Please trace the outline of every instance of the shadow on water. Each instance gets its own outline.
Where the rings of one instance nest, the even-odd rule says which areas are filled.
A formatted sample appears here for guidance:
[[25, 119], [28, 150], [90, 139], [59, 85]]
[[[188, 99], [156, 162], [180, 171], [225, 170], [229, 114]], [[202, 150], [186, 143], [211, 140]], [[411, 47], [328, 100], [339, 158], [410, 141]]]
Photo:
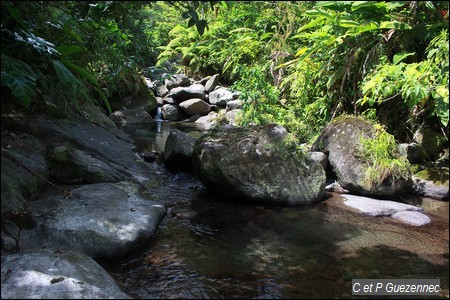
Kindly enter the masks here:
[[[153, 238], [118, 260], [101, 262], [131, 296], [138, 298], [328, 298], [351, 298], [351, 280], [357, 278], [441, 278], [441, 287], [448, 289], [448, 247], [442, 264], [437, 264], [411, 252], [378, 242], [375, 246], [367, 247], [357, 239], [377, 239], [390, 241], [389, 236], [394, 227], [399, 235], [412, 229], [392, 224], [380, 239], [376, 234], [383, 230], [378, 219], [373, 226], [366, 218], [344, 210], [335, 209], [323, 203], [308, 207], [259, 205], [212, 194], [206, 191], [203, 186], [191, 173], [172, 173], [164, 184], [143, 195], [149, 198], [165, 202], [169, 210]], [[407, 235], [405, 244], [422, 242]]]

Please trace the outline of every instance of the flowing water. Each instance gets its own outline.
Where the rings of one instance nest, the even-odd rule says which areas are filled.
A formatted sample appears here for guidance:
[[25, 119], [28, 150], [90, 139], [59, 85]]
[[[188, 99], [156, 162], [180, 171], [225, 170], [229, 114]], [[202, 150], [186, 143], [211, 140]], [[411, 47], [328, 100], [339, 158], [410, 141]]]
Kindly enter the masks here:
[[[387, 217], [374, 218], [362, 216], [344, 207], [338, 194], [329, 194], [326, 201], [310, 207], [294, 207], [252, 204], [208, 193], [193, 174], [181, 173], [171, 173], [156, 180], [155, 190], [144, 192], [143, 196], [165, 202], [168, 208], [168, 213], [161, 223], [156, 234], [148, 241], [120, 259], [101, 262], [130, 296], [140, 298], [351, 298], [351, 280], [358, 278], [440, 278], [444, 296], [448, 297], [448, 203], [418, 199], [432, 220], [431, 224], [418, 228], [406, 225]], [[192, 124], [156, 122], [152, 128], [135, 127], [124, 130], [135, 140], [136, 151], [163, 151], [165, 140], [171, 129], [177, 128], [193, 136], [198, 136], [202, 133]]]

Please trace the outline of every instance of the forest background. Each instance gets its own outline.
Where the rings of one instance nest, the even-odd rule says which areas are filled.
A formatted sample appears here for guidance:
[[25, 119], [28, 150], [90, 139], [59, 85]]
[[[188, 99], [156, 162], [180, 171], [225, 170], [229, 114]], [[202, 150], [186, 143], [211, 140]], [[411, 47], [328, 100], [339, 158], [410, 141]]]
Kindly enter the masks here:
[[93, 102], [107, 113], [111, 112], [111, 100], [146, 90], [141, 71], [148, 66], [164, 66], [168, 60], [178, 71], [197, 79], [218, 73], [222, 83], [239, 92], [244, 103], [239, 125], [275, 123], [282, 125], [304, 142], [312, 142], [333, 117], [345, 114], [358, 115], [382, 124], [398, 141], [410, 142], [418, 129], [427, 128], [439, 133], [448, 143], [449, 131], [449, 72], [448, 1], [440, 1], [164, 1], [1, 1], [2, 37], [1, 60], [2, 114], [12, 112], [27, 114], [52, 110], [56, 111], [79, 110], [83, 102]]

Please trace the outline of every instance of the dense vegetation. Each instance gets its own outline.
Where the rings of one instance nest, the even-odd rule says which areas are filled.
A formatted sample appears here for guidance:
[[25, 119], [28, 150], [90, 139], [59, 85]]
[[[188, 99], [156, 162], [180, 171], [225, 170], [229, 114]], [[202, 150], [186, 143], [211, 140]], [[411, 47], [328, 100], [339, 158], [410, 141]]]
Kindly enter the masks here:
[[130, 2], [124, 1], [84, 2], [65, 1], [41, 2], [2, 1], [2, 96], [2, 110], [32, 111], [42, 105], [76, 106], [83, 101], [91, 101], [109, 110], [109, 101], [114, 97], [136, 92], [143, 88], [139, 72], [142, 68], [175, 59], [180, 71], [197, 78], [220, 72], [223, 84], [227, 84], [239, 91], [244, 102], [244, 113], [240, 121], [242, 125], [278, 122], [305, 141], [311, 141], [331, 118], [345, 113], [359, 115], [380, 122], [399, 140], [409, 141], [417, 128], [426, 127], [439, 131], [448, 141], [449, 73], [448, 2], [422, 1], [379, 2], [373, 1], [316, 1], [301, 2], [279, 1], [209, 1]]

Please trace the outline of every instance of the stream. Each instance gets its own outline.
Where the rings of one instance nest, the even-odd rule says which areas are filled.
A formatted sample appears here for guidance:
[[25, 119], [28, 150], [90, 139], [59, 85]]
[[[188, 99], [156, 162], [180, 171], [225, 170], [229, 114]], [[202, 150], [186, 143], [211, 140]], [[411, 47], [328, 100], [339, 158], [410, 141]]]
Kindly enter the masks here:
[[[316, 205], [306, 207], [251, 204], [209, 193], [193, 174], [178, 172], [163, 176], [155, 180], [155, 190], [143, 192], [143, 196], [166, 203], [168, 212], [154, 236], [124, 257], [113, 260], [100, 262], [130, 296], [137, 298], [253, 298], [261, 299], [274, 298], [351, 298], [351, 280], [359, 278], [439, 278], [445, 295], [448, 299], [448, 207], [448, 203], [423, 199], [419, 200], [432, 220], [431, 224], [416, 228], [387, 217], [366, 217], [344, 208], [339, 194], [327, 193], [328, 199]], [[130, 127], [123, 129], [134, 139], [137, 152], [148, 151], [163, 152], [165, 140], [172, 129], [177, 128], [195, 137], [201, 135], [201, 130], [192, 123], [155, 122], [149, 129], [142, 126]]]

